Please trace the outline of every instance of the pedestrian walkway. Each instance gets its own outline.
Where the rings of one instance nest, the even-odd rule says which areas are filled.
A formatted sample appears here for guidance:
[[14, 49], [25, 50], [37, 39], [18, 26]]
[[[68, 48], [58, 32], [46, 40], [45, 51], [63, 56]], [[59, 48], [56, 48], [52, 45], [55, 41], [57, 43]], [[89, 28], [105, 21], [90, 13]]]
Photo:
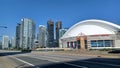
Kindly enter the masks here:
[[6, 56], [2, 56], [2, 58], [0, 55], [0, 68], [15, 68], [17, 64], [11, 60]]

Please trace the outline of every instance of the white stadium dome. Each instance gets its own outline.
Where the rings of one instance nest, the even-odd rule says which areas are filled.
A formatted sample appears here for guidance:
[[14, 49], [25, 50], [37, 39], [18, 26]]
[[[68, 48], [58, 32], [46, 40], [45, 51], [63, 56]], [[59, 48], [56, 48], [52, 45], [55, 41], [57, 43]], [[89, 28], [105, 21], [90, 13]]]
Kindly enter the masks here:
[[120, 30], [120, 26], [112, 23], [110, 22], [105, 21], [101, 20], [91, 19], [90, 20], [86, 20], [79, 22], [74, 25], [64, 34], [62, 38], [74, 37], [80, 35], [78, 34], [83, 33], [85, 35], [93, 35], [106, 34], [115, 34], [116, 31]]

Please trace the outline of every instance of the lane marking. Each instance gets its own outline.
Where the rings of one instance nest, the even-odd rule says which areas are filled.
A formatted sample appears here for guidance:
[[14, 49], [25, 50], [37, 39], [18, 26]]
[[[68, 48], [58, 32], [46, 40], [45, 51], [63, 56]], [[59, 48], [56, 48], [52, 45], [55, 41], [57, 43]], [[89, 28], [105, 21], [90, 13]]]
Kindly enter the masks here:
[[89, 68], [87, 67], [78, 65], [69, 63], [64, 63], [64, 64], [73, 66], [78, 67], [79, 67], [82, 68], [80, 67], [85, 68]]
[[[47, 60], [52, 62], [60, 62], [60, 61], [56, 61], [57, 59], [60, 59], [60, 58], [53, 57], [53, 58], [51, 57], [42, 56], [42, 57], [46, 57], [46, 58], [41, 58], [41, 57], [35, 57], [35, 56], [33, 58], [37, 58], [37, 59], [40, 59], [41, 58], [41, 60]], [[80, 62], [94, 63], [94, 64], [110, 65], [110, 66], [117, 66], [118, 67], [119, 66], [120, 67], [120, 65], [117, 65], [117, 64], [109, 64], [109, 63], [99, 63], [99, 62], [94, 62], [94, 61], [80, 61]], [[49, 58], [54, 59], [54, 60], [50, 60]], [[70, 66], [71, 64], [68, 63]], [[55, 59], [56, 58], [56, 60]], [[29, 56], [30, 57], [30, 56]], [[47, 59], [46, 58], [47, 58]], [[74, 65], [74, 64], [73, 65]], [[78, 66], [79, 66], [79, 65]]]
[[[86, 57], [80, 56], [73, 56], [73, 57], [66, 55], [67, 56], [58, 55], [52, 54], [54, 55], [47, 54], [43, 54], [45, 55], [39, 55], [41, 56], [40, 57], [53, 58], [54, 56], [54, 59], [59, 60], [64, 60], [62, 61], [67, 60], [67, 61], [78, 60], [82, 60], [87, 58], [88, 59], [91, 59], [91, 57], [88, 58], [88, 57], [84, 58]], [[38, 54], [32, 54], [35, 56], [39, 56]], [[80, 59], [80, 57], [81, 57], [81, 58]], [[93, 58], [93, 57], [92, 56], [92, 58]]]
[[[80, 67], [84, 68], [88, 68], [88, 67], [77, 65], [69, 63], [65, 62], [67, 63], [63, 62], [63, 64], [69, 65], [77, 67], [78, 67], [82, 68]], [[34, 57], [31, 58], [35, 58], [43, 60], [47, 60], [51, 62], [59, 62], [61, 61], [52, 60], [44, 58]], [[54, 56], [53, 58], [55, 58]], [[31, 57], [31, 56], [30, 55], [30, 57]]]
[[16, 59], [17, 60], [27, 64], [31, 66], [36, 66], [30, 63], [20, 59], [12, 56], [9, 56]]
[[[120, 68], [120, 65], [115, 64], [103, 63], [96, 62], [92, 61], [79, 61], [82, 62], [95, 63], [104, 65], [117, 66], [118, 67], [119, 66]], [[55, 60], [56, 58], [56, 60], [61, 58], [51, 57], [53, 56], [47, 57], [48, 56], [43, 56], [41, 57], [52, 58]], [[66, 58], [69, 60], [75, 60], [73, 59], [72, 59], [68, 58], [70, 59]], [[65, 60], [66, 60], [66, 59], [65, 58]]]
[[43, 60], [45, 60], [53, 62], [59, 62], [59, 61], [47, 59], [42, 57], [34, 57], [36, 56], [32, 57], [30, 55], [29, 57], [38, 59]]
[[84, 62], [97, 64], [108, 65], [113, 66], [117, 66], [118, 67], [119, 66], [120, 68], [120, 65], [114, 64], [102, 63], [91, 61], [81, 61], [79, 62]]
[[45, 56], [41, 56], [39, 57], [44, 57], [49, 59], [60, 60], [72, 60], [74, 59], [64, 58], [60, 58], [58, 57], [57, 59], [57, 57]]
[[[64, 61], [66, 60], [66, 61], [70, 61], [75, 59], [70, 59], [70, 58], [59, 58], [59, 57], [58, 58], [57, 57], [52, 57], [52, 56], [38, 56], [38, 58], [44, 58], [49, 60], [49, 59], [53, 59], [53, 60], [63, 60]], [[36, 57], [36, 55], [33, 56]], [[58, 62], [58, 61], [57, 62]], [[60, 61], [59, 62], [60, 62]]]

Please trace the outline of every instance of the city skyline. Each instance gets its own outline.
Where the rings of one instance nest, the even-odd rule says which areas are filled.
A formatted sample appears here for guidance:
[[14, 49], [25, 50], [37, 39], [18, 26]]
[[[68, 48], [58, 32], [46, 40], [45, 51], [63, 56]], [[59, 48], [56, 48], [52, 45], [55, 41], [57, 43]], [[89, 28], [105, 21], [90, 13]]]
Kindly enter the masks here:
[[[90, 1], [86, 0], [62, 0], [58, 1], [54, 0], [49, 1], [49, 0], [16, 0], [0, 0], [0, 6], [1, 10], [0, 15], [0, 21], [1, 21], [0, 25], [2, 26], [6, 26], [9, 28], [5, 29], [1, 29], [0, 32], [1, 32], [0, 36], [7, 35], [11, 38], [13, 36], [15, 36], [16, 24], [20, 22], [18, 21], [23, 18], [29, 18], [33, 19], [36, 23], [36, 33], [38, 33], [38, 29], [39, 25], [43, 25], [47, 26], [47, 20], [52, 19], [55, 23], [58, 20], [62, 21], [63, 25], [62, 23], [63, 28], [68, 28], [80, 21], [90, 19], [99, 19], [115, 23], [120, 25], [120, 13], [119, 15], [120, 7], [119, 9], [120, 3], [119, 5], [120, 1], [118, 0], [99, 0], [101, 1], [95, 0]], [[21, 4], [22, 2], [22, 6]], [[0, 38], [2, 38], [1, 36]]]
[[0, 0], [0, 68], [54, 68], [105, 68], [120, 68], [120, 14], [120, 0]]

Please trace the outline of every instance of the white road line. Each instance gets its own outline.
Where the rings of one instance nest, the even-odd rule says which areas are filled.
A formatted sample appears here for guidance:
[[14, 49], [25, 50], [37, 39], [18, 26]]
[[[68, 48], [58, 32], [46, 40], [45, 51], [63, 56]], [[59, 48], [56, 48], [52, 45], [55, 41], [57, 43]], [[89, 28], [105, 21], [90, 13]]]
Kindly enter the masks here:
[[57, 57], [47, 56], [42, 56], [42, 57], [55, 59], [58, 60], [72, 60], [74, 59], [66, 58], [62, 58], [58, 57], [57, 59]]
[[63, 58], [50, 56], [41, 56], [39, 57], [44, 57], [44, 58], [57, 60], [61, 60], [66, 61], [64, 60], [68, 61], [75, 60], [73, 59], [67, 58]]
[[36, 66], [30, 63], [20, 59], [12, 56], [9, 56], [16, 59], [17, 60], [27, 64], [31, 66]]
[[[118, 67], [119, 66], [120, 68], [120, 65], [115, 64], [103, 63], [96, 62], [92, 61], [80, 61], [82, 62], [95, 63], [104, 65], [117, 66]], [[54, 57], [53, 58], [53, 59], [59, 59], [61, 58], [58, 58]], [[51, 57], [43, 56], [47, 58], [52, 58]], [[70, 57], [69, 60], [73, 60], [74, 59], [70, 59]], [[66, 59], [65, 58], [65, 60], [66, 60]], [[67, 59], [68, 59], [68, 58], [67, 58]]]
[[43, 60], [45, 60], [53, 62], [60, 62], [58, 61], [49, 59], [40, 57], [34, 57], [36, 56], [33, 57], [29, 56], [29, 57], [38, 59]]
[[64, 64], [73, 66], [78, 67], [79, 67], [82, 68], [80, 67], [84, 68], [88, 68], [88, 67], [77, 65], [69, 63], [64, 63]]
[[[77, 67], [79, 67], [82, 68], [80, 67], [84, 68], [88, 68], [88, 67], [77, 65], [64, 62], [63, 64], [69, 65]], [[51, 62], [59, 62], [59, 61], [47, 59], [45, 58], [33, 57], [31, 58], [35, 58], [43, 60], [47, 60]], [[54, 56], [53, 58], [55, 58]], [[30, 57], [31, 57], [31, 56], [30, 55]]]
[[120, 65], [114, 64], [102, 63], [91, 61], [81, 61], [79, 62], [84, 62], [97, 64], [107, 65], [120, 67]]
[[[83, 62], [92, 63], [105, 65], [115, 66], [119, 67], [118, 66], [120, 67], [120, 65], [115, 64], [103, 63], [96, 62], [92, 61], [80, 61]], [[60, 59], [59, 60], [61, 59], [59, 58], [53, 57], [49, 56], [51, 57], [43, 56], [41, 57], [50, 58], [56, 60]], [[70, 60], [74, 60], [75, 59], [66, 58], [65, 61], [66, 59]], [[52, 61], [54, 60], [49, 60]], [[58, 60], [57, 62], [59, 62]]]

